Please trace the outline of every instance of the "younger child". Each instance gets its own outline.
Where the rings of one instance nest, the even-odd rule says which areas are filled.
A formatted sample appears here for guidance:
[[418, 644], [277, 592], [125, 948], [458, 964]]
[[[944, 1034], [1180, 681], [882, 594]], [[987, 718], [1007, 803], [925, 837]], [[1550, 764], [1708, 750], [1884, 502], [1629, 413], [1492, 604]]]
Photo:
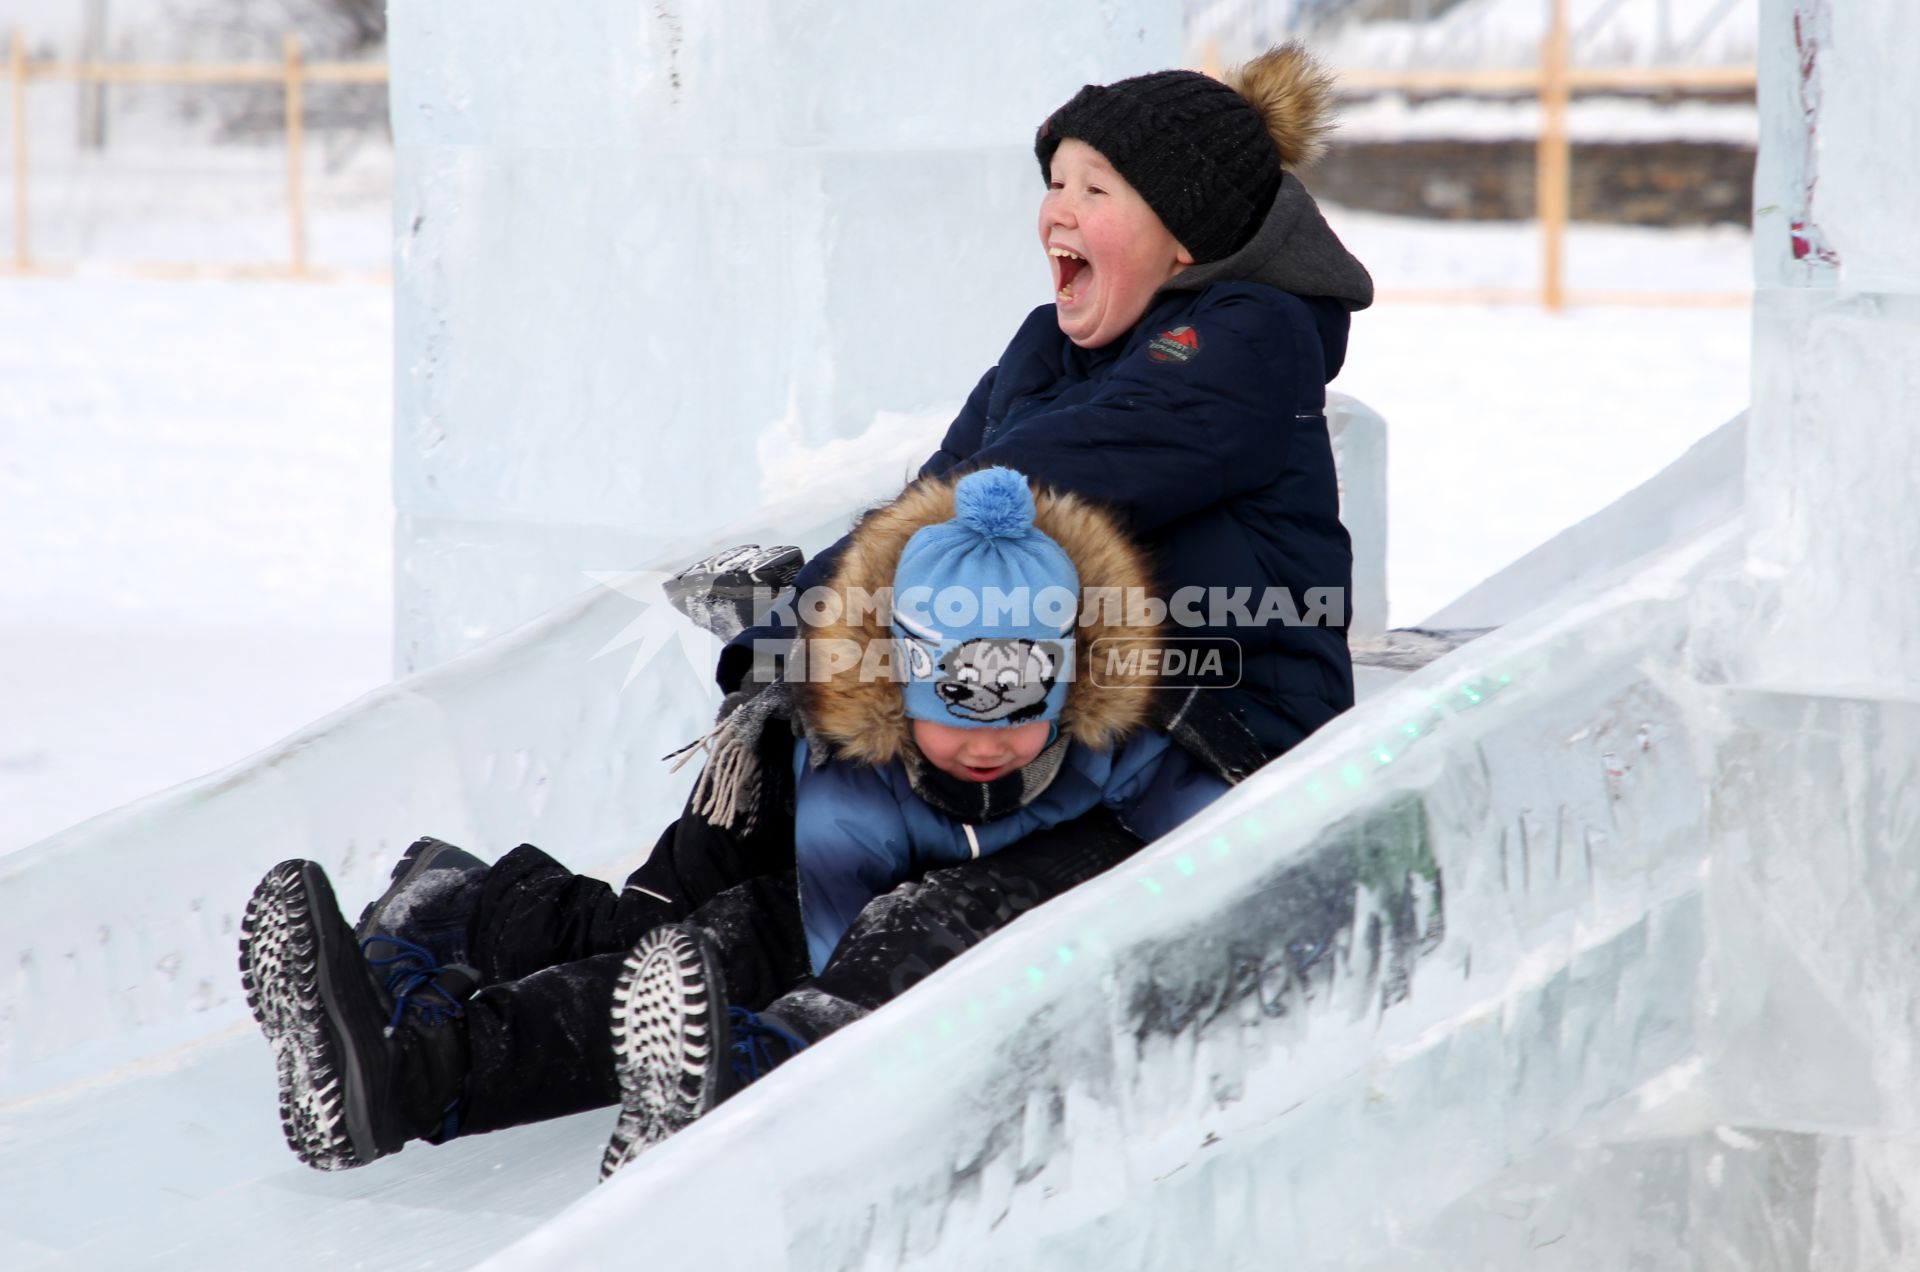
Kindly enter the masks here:
[[[582, 936], [520, 929], [525, 912], [486, 904], [490, 878], [504, 873], [436, 840], [415, 845], [390, 891], [350, 929], [319, 866], [294, 860], [271, 870], [248, 906], [241, 941], [242, 981], [279, 1065], [283, 1126], [295, 1152], [322, 1169], [364, 1164], [420, 1138], [435, 1141], [622, 1101], [624, 1109], [603, 1164], [608, 1171], [709, 1107], [732, 1088], [891, 995], [871, 960], [803, 986], [807, 968], [787, 953], [800, 929], [813, 972], [829, 972], [836, 942], [871, 899], [938, 868], [986, 856], [1096, 810], [1108, 810], [1129, 833], [1104, 841], [1090, 874], [1175, 825], [1226, 790], [1228, 783], [1148, 728], [1157, 695], [1140, 659], [1114, 675], [1086, 674], [1094, 641], [1155, 645], [1157, 636], [1081, 603], [1083, 587], [1117, 594], [1150, 589], [1146, 563], [1108, 514], [1072, 496], [1032, 492], [1022, 475], [998, 468], [919, 485], [860, 524], [831, 584], [841, 597], [892, 596], [897, 600], [814, 629], [808, 637], [827, 673], [795, 685], [806, 739], [796, 748], [795, 873], [772, 875], [724, 892], [683, 923], [655, 929], [635, 948], [612, 927]], [[505, 938], [525, 965], [543, 943], [558, 953], [516, 976], [493, 950]]]
[[[1110, 515], [1076, 496], [1031, 491], [1024, 476], [991, 467], [958, 480], [922, 483], [854, 531], [828, 588], [844, 601], [838, 619], [810, 629], [803, 641], [807, 677], [793, 676], [806, 733], [796, 750], [796, 849], [800, 906], [813, 970], [824, 973], [842, 936], [873, 899], [931, 871], [990, 856], [1035, 834], [1104, 807], [1140, 842], [1157, 838], [1225, 792], [1229, 784], [1148, 726], [1157, 692], [1140, 658], [1092, 664], [1095, 643], [1156, 647], [1156, 632], [1123, 627], [1083, 599], [1083, 587], [1146, 593], [1151, 581], [1144, 560]], [[730, 1010], [723, 954], [699, 924], [662, 926], [641, 940], [615, 989], [613, 1015], [623, 1108], [603, 1167], [608, 1171], [712, 1107], [743, 1082], [859, 1012], [847, 1004], [873, 995], [810, 984], [755, 1014]], [[850, 613], [850, 597], [891, 596], [887, 613]], [[739, 1027], [751, 1035], [743, 1070], [736, 1068], [730, 1034]]]

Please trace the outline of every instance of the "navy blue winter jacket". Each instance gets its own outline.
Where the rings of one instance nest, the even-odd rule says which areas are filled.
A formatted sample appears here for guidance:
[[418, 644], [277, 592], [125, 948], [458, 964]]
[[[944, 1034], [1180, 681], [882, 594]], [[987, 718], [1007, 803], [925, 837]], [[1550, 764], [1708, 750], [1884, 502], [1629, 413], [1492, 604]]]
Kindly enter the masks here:
[[[1179, 628], [1176, 635], [1232, 638], [1244, 655], [1217, 683], [1219, 701], [1252, 732], [1268, 756], [1282, 753], [1353, 702], [1352, 670], [1346, 644], [1347, 593], [1351, 585], [1351, 543], [1338, 518], [1338, 490], [1324, 411], [1325, 388], [1345, 360], [1350, 311], [1371, 303], [1371, 280], [1327, 227], [1306, 191], [1289, 175], [1255, 239], [1230, 258], [1186, 269], [1161, 290], [1129, 335], [1097, 349], [1079, 349], [1059, 330], [1051, 303], [1034, 310], [975, 389], [921, 476], [1000, 464], [1107, 504], [1153, 557], [1161, 596], [1198, 586], [1257, 613], [1265, 588], [1283, 588], [1292, 608], [1311, 619], [1314, 589], [1339, 589], [1332, 621], [1250, 627], [1231, 611], [1226, 625]], [[723, 654], [719, 675], [723, 688], [736, 688], [751, 658], [751, 641], [791, 634], [753, 628]], [[805, 567], [795, 584], [804, 590], [828, 579], [844, 540]]]

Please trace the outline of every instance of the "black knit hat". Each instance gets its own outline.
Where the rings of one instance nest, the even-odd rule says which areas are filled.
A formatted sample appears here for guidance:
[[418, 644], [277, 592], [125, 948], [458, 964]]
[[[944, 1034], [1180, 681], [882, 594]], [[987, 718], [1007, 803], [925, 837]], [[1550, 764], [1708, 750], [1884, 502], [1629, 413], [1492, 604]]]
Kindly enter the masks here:
[[1236, 90], [1200, 72], [1170, 70], [1129, 78], [1107, 86], [1087, 85], [1040, 126], [1034, 145], [1044, 179], [1050, 179], [1050, 162], [1061, 140], [1074, 137], [1097, 149], [1136, 190], [1198, 264], [1228, 256], [1250, 240], [1267, 213], [1281, 182], [1280, 155], [1260, 112]]

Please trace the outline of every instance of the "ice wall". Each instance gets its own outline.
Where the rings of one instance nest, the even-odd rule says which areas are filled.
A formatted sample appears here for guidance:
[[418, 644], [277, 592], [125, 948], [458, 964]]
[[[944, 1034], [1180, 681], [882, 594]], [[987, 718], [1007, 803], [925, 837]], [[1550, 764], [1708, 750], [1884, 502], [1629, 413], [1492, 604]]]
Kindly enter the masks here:
[[1802, 687], [1920, 688], [1920, 522], [1910, 515], [1920, 450], [1920, 237], [1914, 233], [1913, 206], [1920, 184], [1920, 100], [1910, 74], [1920, 47], [1920, 8], [1903, 0], [1768, 0], [1764, 6], [1762, 144], [1756, 176], [1755, 391], [1748, 484], [1754, 569], [1779, 582], [1779, 606], [1754, 641], [1754, 675]]
[[1041, 187], [1029, 146], [1037, 122], [1081, 85], [1178, 64], [1179, 4], [1040, 6], [1009, 0], [908, 6], [877, 0], [703, 4], [581, 0], [556, 8], [499, 0], [422, 0], [392, 7], [390, 34], [395, 138], [397, 667], [403, 672], [432, 665], [544, 611], [580, 590], [583, 570], [622, 570], [739, 517], [783, 478], [769, 435], [813, 449], [860, 434], [878, 446], [891, 416], [959, 405], [1027, 309], [1048, 299], [1047, 273], [1031, 229]]
[[1356, 636], [1378, 634], [1387, 628], [1389, 585], [1386, 572], [1387, 520], [1387, 424], [1381, 416], [1363, 403], [1345, 394], [1329, 391], [1326, 414], [1335, 460], [1340, 499], [1340, 518], [1349, 532], [1353, 561], [1352, 590], [1349, 618], [1351, 633]]

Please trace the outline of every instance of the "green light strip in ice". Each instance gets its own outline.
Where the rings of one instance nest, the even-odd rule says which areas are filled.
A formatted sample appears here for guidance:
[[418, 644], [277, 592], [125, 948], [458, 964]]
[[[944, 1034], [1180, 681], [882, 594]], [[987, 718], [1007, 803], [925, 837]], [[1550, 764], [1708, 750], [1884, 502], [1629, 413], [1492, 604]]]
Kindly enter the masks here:
[[[1236, 855], [1236, 847], [1264, 848], [1274, 831], [1291, 825], [1297, 812], [1318, 816], [1317, 808], [1298, 802], [1302, 795], [1315, 807], [1333, 802], [1333, 779], [1345, 790], [1362, 790], [1373, 776], [1394, 763], [1449, 718], [1474, 710], [1516, 682], [1509, 672], [1468, 681], [1429, 700], [1419, 718], [1403, 720], [1389, 735], [1361, 748], [1358, 755], [1328, 762], [1296, 785], [1294, 797], [1278, 791], [1258, 809], [1241, 816], [1228, 833], [1213, 835], [1204, 854], [1183, 854], [1172, 859], [1170, 871], [1139, 875], [1135, 881], [1144, 892], [1157, 900], [1166, 896], [1169, 887], [1201, 876], [1207, 864], [1226, 861]], [[1045, 987], [1047, 974], [1039, 964], [1025, 967], [1017, 981], [1003, 984], [986, 999], [969, 999], [962, 1013], [964, 1022], [945, 1015], [934, 1022], [931, 1033], [906, 1040], [905, 1060], [916, 1066], [928, 1058], [929, 1042], [948, 1041], [962, 1034], [961, 1024], [976, 1026], [986, 1023], [989, 1013], [1015, 1006], [1017, 986], [1032, 991]], [[1088, 926], [1075, 938], [1055, 946], [1054, 961], [1061, 976], [1073, 974], [1075, 968], [1100, 967], [1100, 959], [1080, 960], [1078, 954], [1107, 947], [1103, 930]], [[1128, 909], [1122, 892], [1107, 897], [1106, 906]], [[881, 1072], [898, 1071], [898, 1061], [882, 1060]]]

